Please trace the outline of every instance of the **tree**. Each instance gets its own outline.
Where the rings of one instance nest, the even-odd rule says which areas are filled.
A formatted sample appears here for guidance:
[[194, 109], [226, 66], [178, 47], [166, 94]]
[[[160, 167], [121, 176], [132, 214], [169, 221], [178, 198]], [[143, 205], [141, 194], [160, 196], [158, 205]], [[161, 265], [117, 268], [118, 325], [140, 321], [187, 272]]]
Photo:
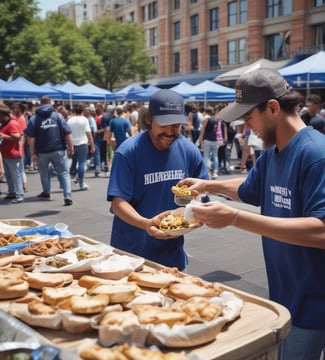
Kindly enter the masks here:
[[53, 83], [61, 83], [69, 80], [78, 84], [82, 84], [87, 81], [91, 81], [93, 66], [101, 67], [100, 57], [96, 56], [92, 47], [86, 39], [81, 35], [80, 31], [72, 21], [60, 14], [53, 14], [44, 21], [36, 20], [29, 28], [22, 31], [12, 42], [10, 46], [11, 55], [20, 60], [19, 64], [20, 68], [19, 74], [34, 83], [41, 84], [49, 81]]
[[133, 79], [139, 76], [143, 79], [152, 71], [152, 65], [149, 58], [145, 53], [145, 41], [143, 32], [137, 24], [125, 22], [126, 23], [117, 22], [106, 15], [96, 22], [88, 23], [84, 23], [81, 28], [82, 33], [91, 43], [97, 55], [101, 57], [102, 67], [93, 67], [93, 77], [99, 86], [112, 90], [115, 84], [120, 81]]
[[0, 57], [0, 78], [6, 79], [9, 75], [5, 68], [5, 65], [14, 62], [18, 64], [20, 60], [12, 55], [9, 49], [10, 45], [17, 35], [24, 29], [30, 26], [30, 24], [34, 21], [34, 17], [37, 13], [38, 9], [34, 0], [9, 0], [0, 2], [0, 50], [1, 48]]

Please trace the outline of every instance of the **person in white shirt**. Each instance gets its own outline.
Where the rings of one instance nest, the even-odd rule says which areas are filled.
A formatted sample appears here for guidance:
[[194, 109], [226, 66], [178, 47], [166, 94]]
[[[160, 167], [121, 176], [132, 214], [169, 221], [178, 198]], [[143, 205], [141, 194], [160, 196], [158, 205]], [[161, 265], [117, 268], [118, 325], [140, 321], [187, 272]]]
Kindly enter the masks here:
[[84, 176], [86, 163], [87, 159], [88, 152], [89, 150], [91, 154], [95, 152], [94, 140], [93, 139], [88, 119], [83, 115], [82, 116], [84, 108], [82, 104], [76, 104], [73, 109], [73, 115], [69, 118], [68, 123], [71, 128], [72, 140], [74, 148], [74, 154], [72, 159], [72, 163], [70, 169], [70, 175], [73, 176], [78, 175], [78, 179], [80, 190], [86, 190], [89, 188], [87, 184], [84, 183]]

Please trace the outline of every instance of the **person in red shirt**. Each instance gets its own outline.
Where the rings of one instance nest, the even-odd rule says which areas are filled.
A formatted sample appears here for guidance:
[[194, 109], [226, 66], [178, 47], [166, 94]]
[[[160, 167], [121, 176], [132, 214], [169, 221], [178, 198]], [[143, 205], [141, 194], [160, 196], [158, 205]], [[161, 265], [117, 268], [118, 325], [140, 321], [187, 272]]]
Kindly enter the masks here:
[[7, 200], [12, 200], [12, 203], [20, 203], [24, 201], [24, 195], [22, 175], [20, 166], [21, 158], [20, 143], [22, 136], [19, 124], [14, 118], [10, 117], [10, 109], [4, 103], [0, 103], [0, 142], [1, 144], [0, 149], [3, 160], [4, 170], [7, 182], [8, 192], [4, 199]]
[[20, 131], [22, 136], [20, 142], [19, 141], [20, 148], [19, 148], [21, 156], [21, 161], [20, 166], [22, 174], [23, 186], [24, 191], [27, 191], [27, 178], [24, 165], [25, 149], [26, 138], [24, 135], [24, 131], [27, 127], [27, 123], [26, 119], [24, 115], [25, 110], [25, 106], [23, 103], [17, 102], [12, 105], [11, 109], [12, 113], [15, 117], [15, 119], [18, 123], [20, 128]]

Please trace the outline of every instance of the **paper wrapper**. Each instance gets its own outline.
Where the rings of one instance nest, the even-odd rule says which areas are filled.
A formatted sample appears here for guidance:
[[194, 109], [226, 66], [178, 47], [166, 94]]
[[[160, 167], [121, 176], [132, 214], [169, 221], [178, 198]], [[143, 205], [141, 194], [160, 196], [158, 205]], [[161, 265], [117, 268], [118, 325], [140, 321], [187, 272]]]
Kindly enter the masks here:
[[136, 271], [140, 269], [143, 265], [145, 260], [141, 257], [133, 257], [126, 255], [114, 254], [108, 258], [101, 261], [94, 262], [91, 267], [91, 271], [94, 275], [102, 278], [114, 280], [118, 280], [129, 275], [132, 271]]
[[[35, 266], [33, 272], [50, 272], [54, 273], [59, 272], [69, 272], [74, 273], [90, 271], [91, 267], [93, 264], [101, 261], [113, 253], [113, 248], [105, 244], [90, 245], [78, 239], [77, 243], [77, 247], [73, 249], [62, 254], [56, 255], [56, 257], [60, 258], [67, 259], [70, 264], [57, 268], [46, 264], [45, 261]], [[79, 249], [82, 249], [92, 251], [97, 251], [102, 254], [100, 256], [86, 259], [78, 261], [76, 254]]]
[[126, 328], [122, 328], [117, 326], [98, 326], [101, 316], [94, 317], [92, 326], [98, 330], [98, 335], [99, 343], [104, 346], [110, 346], [114, 344], [121, 344], [124, 342], [134, 342], [143, 346], [152, 345], [161, 345], [171, 347], [190, 347], [204, 344], [214, 340], [225, 324], [237, 318], [243, 306], [243, 301], [231, 293], [225, 291], [217, 298], [210, 299], [215, 302], [223, 306], [223, 315], [212, 321], [186, 325], [175, 325], [171, 328], [164, 324], [156, 325], [148, 325], [134, 324]]
[[58, 311], [53, 315], [37, 315], [31, 314], [28, 310], [28, 304], [24, 303], [12, 303], [8, 308], [8, 312], [13, 316], [23, 321], [31, 326], [42, 327], [49, 329], [61, 329], [61, 317]]

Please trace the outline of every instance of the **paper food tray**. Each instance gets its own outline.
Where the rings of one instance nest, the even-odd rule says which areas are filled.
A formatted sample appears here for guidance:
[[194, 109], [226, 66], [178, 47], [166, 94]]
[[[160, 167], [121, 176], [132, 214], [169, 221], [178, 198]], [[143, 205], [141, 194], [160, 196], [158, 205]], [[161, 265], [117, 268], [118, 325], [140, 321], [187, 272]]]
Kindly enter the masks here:
[[[70, 262], [70, 264], [57, 268], [50, 266], [45, 263], [46, 260], [40, 264], [35, 266], [33, 272], [81, 272], [90, 271], [92, 265], [101, 261], [113, 253], [113, 249], [112, 247], [102, 243], [91, 245], [77, 238], [77, 246], [73, 249], [62, 254], [55, 255], [56, 257], [66, 259]], [[102, 254], [101, 256], [85, 259], [79, 261], [76, 256], [77, 251], [81, 249], [92, 251], [97, 251]]]
[[[191, 220], [187, 222], [189, 223], [188, 227], [184, 227], [173, 229], [159, 229], [164, 232], [168, 235], [175, 237], [178, 237], [186, 234], [202, 226], [203, 225], [195, 220]], [[185, 207], [181, 207], [173, 210], [169, 210], [165, 211], [158, 215], [158, 216], [160, 220], [169, 214], [184, 216]]]

